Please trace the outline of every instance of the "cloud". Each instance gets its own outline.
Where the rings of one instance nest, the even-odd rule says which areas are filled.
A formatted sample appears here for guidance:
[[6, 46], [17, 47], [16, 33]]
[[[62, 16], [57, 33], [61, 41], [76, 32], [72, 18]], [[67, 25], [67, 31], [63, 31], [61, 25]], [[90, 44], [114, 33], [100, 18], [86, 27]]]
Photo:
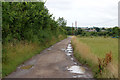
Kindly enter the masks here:
[[56, 17], [56, 19], [59, 17], [64, 17], [67, 21], [67, 25], [70, 26], [73, 24], [71, 23], [77, 21], [79, 27], [80, 26], [89, 26], [87, 27], [92, 26], [99, 26], [99, 27], [103, 26], [108, 27], [112, 27], [118, 25], [118, 4], [119, 0], [47, 0], [46, 4], [45, 4], [51, 14]]

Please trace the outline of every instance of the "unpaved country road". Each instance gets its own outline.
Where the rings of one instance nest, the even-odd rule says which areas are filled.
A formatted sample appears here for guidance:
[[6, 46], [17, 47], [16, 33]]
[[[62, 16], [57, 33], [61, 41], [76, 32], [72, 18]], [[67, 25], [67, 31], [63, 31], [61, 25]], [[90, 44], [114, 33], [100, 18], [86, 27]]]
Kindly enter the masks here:
[[[79, 74], [79, 78], [92, 78], [92, 75], [91, 70], [84, 66], [79, 63], [78, 64], [73, 56], [72, 56], [74, 60], [71, 60], [71, 56], [67, 56], [65, 51], [64, 51], [67, 47], [71, 40], [70, 36], [69, 38], [62, 40], [62, 41], [55, 44], [49, 48], [46, 49], [39, 54], [38, 54], [30, 59], [30, 60], [27, 61], [23, 64], [18, 67], [15, 72], [12, 73], [5, 78], [75, 78], [77, 74], [78, 76]], [[76, 61], [77, 65], [78, 65], [82, 66], [85, 71], [83, 74], [71, 73], [71, 72], [67, 70], [67, 68], [74, 65]], [[21, 69], [21, 66], [28, 66], [30, 65], [34, 65], [31, 68], [27, 69]]]

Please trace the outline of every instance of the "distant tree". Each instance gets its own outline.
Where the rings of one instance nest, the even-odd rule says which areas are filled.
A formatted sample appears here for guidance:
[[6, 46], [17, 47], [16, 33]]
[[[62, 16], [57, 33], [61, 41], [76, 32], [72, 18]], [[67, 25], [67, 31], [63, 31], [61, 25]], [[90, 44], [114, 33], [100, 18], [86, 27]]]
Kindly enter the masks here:
[[83, 30], [80, 28], [77, 29], [77, 34], [80, 35], [82, 34]]
[[107, 30], [108, 32], [112, 32], [112, 28], [108, 28]]
[[93, 28], [98, 32], [100, 32], [100, 28], [96, 27]]
[[72, 35], [72, 27], [66, 27], [67, 35]]
[[114, 27], [112, 30], [113, 37], [118, 37], [120, 32], [119, 33], [120, 29], [119, 27]]
[[103, 26], [102, 30], [106, 30]]
[[57, 21], [59, 26], [64, 27], [66, 27], [67, 22], [63, 17], [61, 18], [59, 17]]

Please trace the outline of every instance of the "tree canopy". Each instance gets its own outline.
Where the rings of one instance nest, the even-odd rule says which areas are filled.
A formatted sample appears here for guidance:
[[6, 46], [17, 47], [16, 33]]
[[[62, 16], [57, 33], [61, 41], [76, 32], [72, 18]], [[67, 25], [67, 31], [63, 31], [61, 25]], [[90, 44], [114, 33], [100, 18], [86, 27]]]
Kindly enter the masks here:
[[44, 2], [3, 2], [2, 5], [2, 33], [3, 43], [8, 42], [10, 42], [16, 40], [21, 41], [19, 40], [36, 41], [41, 41], [48, 40], [52, 38], [52, 36], [58, 37], [60, 35], [64, 35], [65, 31], [63, 27], [67, 26], [65, 21], [64, 18], [59, 18], [58, 21], [55, 21], [55, 20], [49, 12], [49, 11], [44, 4]]

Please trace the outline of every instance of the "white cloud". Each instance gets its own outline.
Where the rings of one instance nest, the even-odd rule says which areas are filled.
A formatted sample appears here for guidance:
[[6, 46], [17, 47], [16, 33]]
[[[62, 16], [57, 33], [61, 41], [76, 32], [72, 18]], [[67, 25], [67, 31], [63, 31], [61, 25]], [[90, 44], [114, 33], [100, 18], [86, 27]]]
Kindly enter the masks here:
[[77, 22], [79, 27], [80, 26], [103, 26], [107, 27], [114, 26], [118, 25], [118, 4], [119, 0], [47, 0], [46, 4], [45, 4], [47, 8], [48, 8], [50, 13], [57, 18], [60, 17], [64, 17], [67, 21], [67, 25], [70, 26], [71, 26], [72, 22], [78, 21]]

